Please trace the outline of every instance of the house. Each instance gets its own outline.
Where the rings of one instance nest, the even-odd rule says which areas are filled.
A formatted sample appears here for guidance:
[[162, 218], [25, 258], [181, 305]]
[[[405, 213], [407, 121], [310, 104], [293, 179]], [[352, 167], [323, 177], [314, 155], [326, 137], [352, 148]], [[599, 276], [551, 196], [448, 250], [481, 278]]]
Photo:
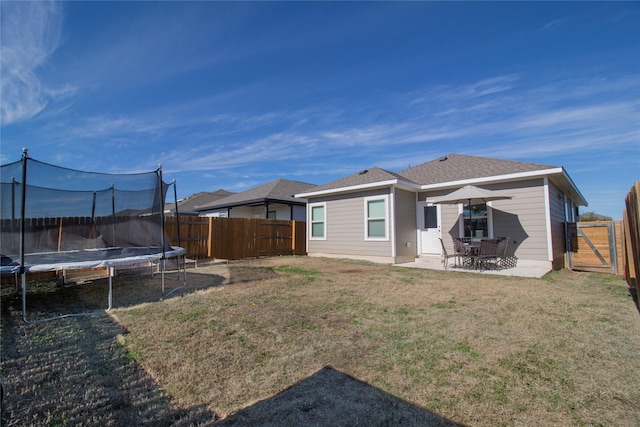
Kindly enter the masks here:
[[[231, 195], [236, 194], [223, 189], [219, 189], [213, 192], [200, 192], [186, 197], [177, 201], [178, 211], [181, 214], [187, 214], [198, 215], [197, 207], [213, 203], [216, 201]], [[167, 203], [165, 206], [165, 213], [171, 215], [175, 214], [175, 203]]]
[[316, 186], [313, 184], [283, 179], [278, 179], [257, 187], [225, 197], [214, 202], [194, 208], [202, 216], [258, 218], [280, 219], [306, 221], [306, 200], [295, 197], [296, 193], [308, 190]]
[[[395, 173], [378, 168], [371, 168], [295, 195], [308, 201], [308, 226], [307, 249], [310, 256], [345, 257], [392, 263], [412, 262], [417, 258], [439, 258], [442, 252], [441, 237], [448, 251], [453, 251], [452, 237], [470, 236], [468, 230], [473, 229], [474, 237], [510, 237], [507, 255], [517, 256], [519, 266], [525, 264], [543, 268], [558, 269], [563, 267], [567, 250], [566, 224], [577, 220], [579, 206], [587, 206], [586, 201], [563, 167], [457, 154], [451, 154]], [[456, 205], [434, 204], [437, 199], [466, 185], [471, 185], [508, 194], [512, 199], [492, 201], [471, 206], [464, 203]], [[473, 213], [470, 224], [469, 212]]]

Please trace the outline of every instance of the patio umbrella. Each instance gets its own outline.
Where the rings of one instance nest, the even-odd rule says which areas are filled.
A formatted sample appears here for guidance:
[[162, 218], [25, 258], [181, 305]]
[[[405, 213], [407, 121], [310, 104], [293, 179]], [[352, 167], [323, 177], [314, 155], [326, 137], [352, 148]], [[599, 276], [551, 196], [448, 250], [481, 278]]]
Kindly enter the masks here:
[[[512, 197], [500, 192], [481, 188], [471, 185], [467, 185], [447, 195], [435, 198], [433, 201], [434, 204], [455, 204], [468, 203], [469, 206], [479, 203], [485, 203], [489, 201], [498, 200], [511, 199]], [[469, 221], [470, 227], [472, 222], [472, 212], [470, 207], [469, 209]]]

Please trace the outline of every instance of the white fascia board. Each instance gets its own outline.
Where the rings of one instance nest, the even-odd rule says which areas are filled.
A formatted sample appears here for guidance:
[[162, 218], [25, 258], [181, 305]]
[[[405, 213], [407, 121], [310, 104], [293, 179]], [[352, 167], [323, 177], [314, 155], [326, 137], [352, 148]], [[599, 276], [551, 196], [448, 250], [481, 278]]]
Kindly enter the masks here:
[[491, 176], [479, 178], [475, 178], [455, 181], [450, 181], [434, 184], [430, 184], [422, 185], [420, 189], [425, 190], [439, 189], [453, 187], [457, 187], [467, 185], [472, 185], [480, 183], [488, 183], [506, 181], [519, 180], [528, 178], [543, 177], [552, 174], [564, 173], [564, 169], [560, 167], [558, 168], [550, 169], [526, 172], [502, 175]]
[[578, 203], [578, 205], [588, 206], [588, 203], [585, 198], [578, 189], [577, 187], [566, 171], [562, 167], [562, 173], [567, 182], [570, 184], [577, 197], [581, 199], [580, 201], [575, 201], [577, 202], [582, 202], [582, 204]]
[[378, 188], [394, 186], [411, 189], [416, 191], [421, 189], [419, 185], [402, 180], [394, 179], [393, 180], [381, 181], [345, 187], [341, 187], [319, 191], [297, 194], [293, 197], [300, 198], [306, 198], [332, 194], [353, 192]]
[[450, 181], [434, 184], [422, 185], [420, 189], [423, 191], [427, 190], [444, 189], [456, 187], [460, 187], [466, 185], [475, 185], [483, 183], [496, 183], [501, 182], [514, 181], [531, 178], [541, 178], [550, 177], [556, 175], [561, 175], [562, 177], [572, 190], [574, 194], [570, 194], [576, 203], [581, 206], [588, 206], [586, 200], [562, 166], [556, 168], [518, 173], [492, 176], [455, 181]]

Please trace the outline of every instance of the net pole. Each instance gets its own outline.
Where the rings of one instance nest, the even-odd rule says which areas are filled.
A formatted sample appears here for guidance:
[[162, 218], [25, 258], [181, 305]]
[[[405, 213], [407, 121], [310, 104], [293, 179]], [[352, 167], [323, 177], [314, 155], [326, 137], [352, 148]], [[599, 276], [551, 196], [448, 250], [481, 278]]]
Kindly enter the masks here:
[[13, 176], [12, 179], [12, 184], [11, 189], [12, 193], [11, 213], [12, 217], [12, 221], [15, 221], [15, 196], [16, 198], [15, 189], [16, 185], [17, 187], [17, 182]]
[[20, 269], [22, 293], [22, 315], [24, 323], [29, 323], [26, 316], [26, 282], [25, 259], [25, 238], [26, 226], [25, 222], [26, 210], [26, 191], [27, 165], [28, 153], [26, 148], [23, 149], [22, 164], [22, 178], [21, 201], [20, 238]]
[[115, 205], [115, 186], [112, 182], [111, 186], [112, 198], [112, 237], [113, 235], [112, 247], [116, 247], [116, 226]]
[[98, 247], [98, 234], [96, 216], [95, 214], [96, 210], [96, 203], [97, 193], [95, 190], [93, 193], [92, 209], [91, 222], [91, 226], [95, 235], [95, 243], [97, 249]]
[[11, 241], [11, 249], [13, 253], [15, 253], [16, 247], [16, 240], [15, 236], [19, 228], [16, 223], [16, 211], [15, 213], [16, 205], [16, 190], [17, 182], [13, 176], [12, 178], [11, 195], [11, 232], [12, 236]]
[[165, 247], [166, 243], [165, 236], [164, 206], [162, 171], [162, 165], [160, 164], [157, 171], [158, 181], [157, 188], [159, 200], [160, 208], [161, 237], [162, 249], [162, 256], [160, 261], [161, 273], [161, 289], [164, 296], [165, 290], [165, 279], [164, 275], [165, 265]]
[[[177, 241], [177, 246], [181, 248], [180, 224], [180, 218], [178, 205], [177, 190], [176, 185], [176, 181], [174, 178], [173, 182], [174, 192], [175, 213], [176, 219]], [[181, 257], [183, 262], [184, 284], [186, 287], [186, 252]], [[180, 274], [180, 269], [179, 258], [175, 258], [178, 264], [177, 266], [178, 272], [178, 277]]]
[[175, 211], [176, 217], [177, 239], [177, 246], [181, 246], [180, 225], [180, 218], [178, 204], [177, 192], [176, 183], [175, 179], [173, 180], [174, 194]]

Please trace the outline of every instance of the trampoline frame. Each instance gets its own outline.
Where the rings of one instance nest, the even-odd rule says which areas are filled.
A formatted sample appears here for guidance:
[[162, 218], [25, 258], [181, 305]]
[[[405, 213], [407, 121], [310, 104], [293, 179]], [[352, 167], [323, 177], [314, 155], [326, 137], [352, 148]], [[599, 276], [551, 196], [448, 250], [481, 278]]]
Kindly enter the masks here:
[[[34, 273], [54, 271], [60, 271], [64, 272], [69, 269], [82, 269], [107, 267], [108, 289], [107, 308], [103, 311], [110, 311], [113, 307], [113, 280], [117, 267], [133, 266], [144, 263], [158, 263], [161, 275], [161, 288], [163, 296], [168, 296], [178, 290], [186, 288], [187, 284], [186, 263], [186, 251], [180, 247], [175, 247], [170, 251], [160, 252], [151, 254], [92, 261], [81, 261], [70, 263], [37, 264], [25, 266], [24, 273], [20, 274], [20, 284], [22, 292], [22, 318], [25, 323], [35, 323], [65, 318], [99, 314], [104, 312], [98, 311], [65, 314], [34, 320], [28, 320], [27, 313], [26, 277], [27, 273]], [[183, 277], [183, 284], [168, 291], [165, 286], [165, 270], [166, 260], [176, 258], [178, 278]], [[20, 271], [20, 265], [11, 268], [3, 267], [2, 272], [14, 274]]]

